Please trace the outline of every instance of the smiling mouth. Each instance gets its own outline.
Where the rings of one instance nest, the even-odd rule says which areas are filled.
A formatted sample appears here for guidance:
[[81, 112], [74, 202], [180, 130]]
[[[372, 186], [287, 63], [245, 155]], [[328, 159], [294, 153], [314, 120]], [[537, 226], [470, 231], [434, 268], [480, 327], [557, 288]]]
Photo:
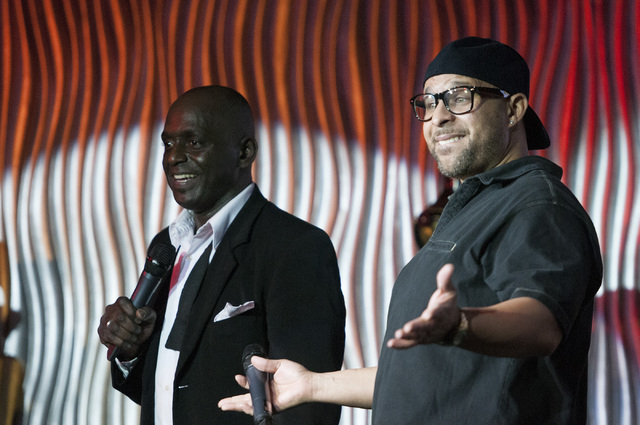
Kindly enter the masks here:
[[175, 181], [178, 183], [182, 183], [190, 180], [195, 178], [197, 176], [194, 174], [174, 174], [173, 177], [174, 181]]
[[464, 137], [462, 136], [454, 136], [456, 137], [446, 138], [439, 138], [437, 139], [437, 143], [442, 144], [447, 144], [456, 142], [462, 139]]

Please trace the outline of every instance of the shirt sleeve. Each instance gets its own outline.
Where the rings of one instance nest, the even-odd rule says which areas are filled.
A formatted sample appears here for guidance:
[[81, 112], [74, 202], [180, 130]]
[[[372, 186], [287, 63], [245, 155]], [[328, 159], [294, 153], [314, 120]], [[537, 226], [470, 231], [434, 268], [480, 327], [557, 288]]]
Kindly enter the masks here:
[[542, 204], [528, 207], [512, 215], [491, 242], [486, 251], [484, 265], [485, 281], [496, 293], [502, 301], [519, 297], [531, 297], [543, 303], [554, 315], [566, 336], [586, 299], [594, 295], [597, 289], [593, 284], [594, 268], [599, 259], [594, 257], [594, 240], [590, 224], [579, 214], [567, 207], [557, 204]]
[[128, 361], [120, 361], [116, 356], [115, 361], [115, 362], [118, 367], [122, 373], [124, 378], [126, 379], [133, 368], [138, 361], [138, 357]]

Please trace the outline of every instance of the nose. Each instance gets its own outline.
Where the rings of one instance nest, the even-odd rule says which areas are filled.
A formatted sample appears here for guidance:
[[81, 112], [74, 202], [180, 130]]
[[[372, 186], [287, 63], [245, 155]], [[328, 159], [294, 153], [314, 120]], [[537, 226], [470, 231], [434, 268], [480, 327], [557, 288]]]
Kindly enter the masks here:
[[177, 142], [165, 147], [163, 158], [165, 163], [169, 165], [172, 165], [187, 161], [186, 147], [185, 147], [184, 143]]
[[439, 99], [439, 100], [433, 113], [432, 118], [430, 121], [434, 126], [440, 126], [445, 123], [451, 120], [454, 115], [446, 107], [443, 99]]

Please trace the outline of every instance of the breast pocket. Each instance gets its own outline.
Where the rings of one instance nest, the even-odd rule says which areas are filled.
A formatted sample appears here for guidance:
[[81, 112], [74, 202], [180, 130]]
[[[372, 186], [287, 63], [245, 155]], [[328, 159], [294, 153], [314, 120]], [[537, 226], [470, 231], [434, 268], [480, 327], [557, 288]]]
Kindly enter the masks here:
[[426, 249], [433, 251], [442, 252], [453, 252], [456, 246], [456, 242], [430, 239], [426, 245]]

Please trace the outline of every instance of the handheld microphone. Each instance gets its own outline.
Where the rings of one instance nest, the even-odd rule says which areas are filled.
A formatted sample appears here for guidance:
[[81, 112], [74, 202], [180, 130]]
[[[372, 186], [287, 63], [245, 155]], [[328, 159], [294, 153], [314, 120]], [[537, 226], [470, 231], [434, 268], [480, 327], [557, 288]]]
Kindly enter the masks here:
[[[163, 243], [157, 243], [151, 249], [147, 257], [143, 271], [140, 276], [136, 287], [131, 297], [132, 303], [136, 309], [143, 307], [149, 304], [167, 273], [173, 264], [176, 252], [172, 245]], [[109, 361], [113, 360], [119, 353], [119, 348], [115, 346], [111, 346], [107, 353]]]
[[251, 363], [251, 358], [255, 355], [262, 357], [267, 357], [264, 349], [258, 344], [251, 344], [245, 347], [243, 354], [243, 367], [249, 383], [249, 388], [253, 406], [254, 416], [254, 425], [269, 425], [273, 424], [271, 415], [267, 409], [267, 405], [269, 392], [268, 383], [268, 374], [257, 369]]

